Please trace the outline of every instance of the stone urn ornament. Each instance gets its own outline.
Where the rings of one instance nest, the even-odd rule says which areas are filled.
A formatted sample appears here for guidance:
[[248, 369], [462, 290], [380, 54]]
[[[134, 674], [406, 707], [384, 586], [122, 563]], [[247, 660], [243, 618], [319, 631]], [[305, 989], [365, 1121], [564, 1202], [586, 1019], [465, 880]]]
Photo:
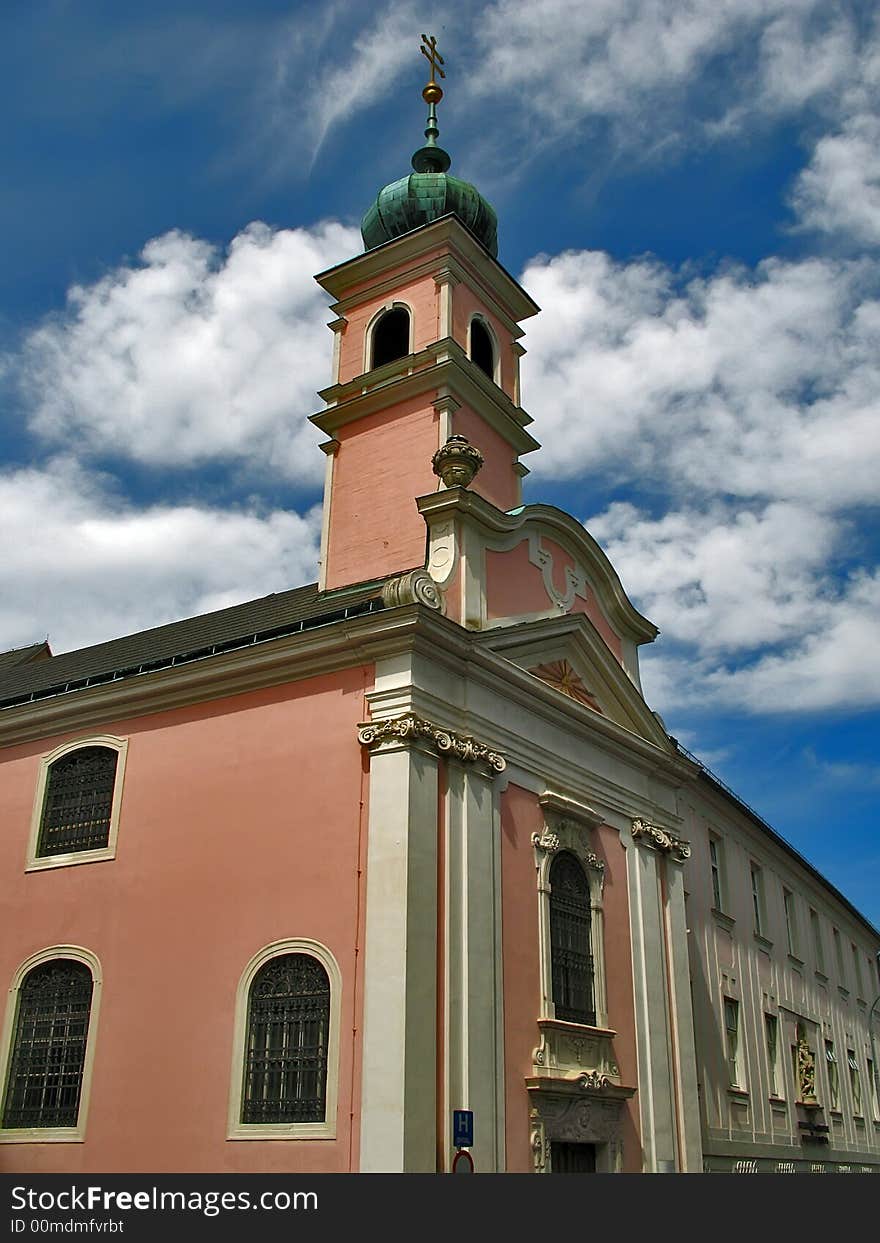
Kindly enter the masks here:
[[446, 488], [460, 487], [467, 488], [484, 464], [484, 458], [480, 451], [468, 441], [466, 437], [457, 434], [449, 437], [445, 443], [432, 456], [433, 473], [439, 477]]

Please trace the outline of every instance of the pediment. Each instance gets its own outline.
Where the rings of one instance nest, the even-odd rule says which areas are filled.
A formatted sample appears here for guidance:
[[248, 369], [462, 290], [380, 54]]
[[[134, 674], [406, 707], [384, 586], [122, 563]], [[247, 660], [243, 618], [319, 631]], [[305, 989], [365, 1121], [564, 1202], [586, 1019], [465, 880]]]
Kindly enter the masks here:
[[579, 614], [560, 618], [533, 621], [495, 631], [485, 632], [485, 645], [527, 671], [557, 693], [562, 704], [566, 702], [601, 716], [666, 751], [672, 748], [666, 732], [623, 667], [613, 655], [589, 618]]

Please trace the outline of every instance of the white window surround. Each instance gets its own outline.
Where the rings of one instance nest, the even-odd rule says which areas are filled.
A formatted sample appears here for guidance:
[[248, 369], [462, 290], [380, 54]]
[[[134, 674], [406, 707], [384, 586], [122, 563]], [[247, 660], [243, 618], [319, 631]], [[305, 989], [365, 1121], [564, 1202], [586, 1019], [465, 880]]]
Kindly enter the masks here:
[[412, 305], [400, 299], [391, 299], [376, 310], [368, 322], [364, 335], [364, 343], [362, 364], [364, 374], [372, 370], [373, 338], [376, 327], [385, 314], [394, 309], [403, 309], [407, 311], [409, 318], [409, 333], [408, 354], [412, 354], [414, 350], [414, 331], [415, 319]]
[[90, 970], [93, 984], [77, 1122], [75, 1127], [0, 1128], [0, 1143], [79, 1143], [84, 1142], [90, 1094], [103, 978], [100, 961], [94, 953], [80, 946], [54, 945], [37, 952], [20, 965], [9, 989], [0, 1046], [0, 1083], [3, 1087], [0, 1116], [6, 1100], [6, 1089], [13, 1039], [18, 1013], [18, 996], [23, 980], [35, 967], [57, 959], [69, 959], [83, 964]]
[[593, 983], [596, 1026], [601, 1029], [609, 1027], [604, 956], [604, 917], [603, 912], [604, 864], [589, 847], [589, 831], [602, 823], [602, 818], [590, 808], [572, 799], [548, 792], [540, 796], [539, 801], [543, 809], [545, 821], [543, 831], [532, 835], [537, 876], [540, 978], [540, 1019], [555, 1019], [555, 1007], [552, 995], [552, 973], [550, 923], [550, 869], [555, 856], [562, 851], [571, 852], [582, 866], [589, 886], [591, 910], [591, 952], [593, 960]]
[[[310, 939], [292, 938], [271, 943], [257, 952], [247, 965], [240, 979], [236, 997], [232, 1064], [227, 1131], [227, 1140], [268, 1140], [335, 1139], [338, 1085], [341, 994], [342, 983], [341, 972], [334, 956], [326, 946]], [[259, 1124], [246, 1124], [241, 1121], [245, 1050], [250, 990], [253, 980], [262, 967], [274, 958], [292, 954], [303, 954], [313, 956], [326, 970], [330, 985], [330, 1010], [328, 1043], [325, 1118], [324, 1122]]]
[[[61, 745], [41, 758], [27, 848], [26, 871], [34, 871], [115, 859], [125, 767], [129, 740], [109, 735], [95, 735], [76, 739]], [[71, 753], [85, 748], [98, 746], [117, 751], [117, 761], [107, 847], [41, 857], [36, 854], [50, 769], [57, 760]]]
[[501, 357], [498, 339], [493, 327], [485, 316], [477, 312], [470, 316], [468, 323], [466, 348], [468, 358], [472, 360], [471, 335], [471, 329], [474, 321], [478, 321], [488, 334], [492, 348], [493, 358], [493, 373], [491, 378], [497, 386], [501, 387]]

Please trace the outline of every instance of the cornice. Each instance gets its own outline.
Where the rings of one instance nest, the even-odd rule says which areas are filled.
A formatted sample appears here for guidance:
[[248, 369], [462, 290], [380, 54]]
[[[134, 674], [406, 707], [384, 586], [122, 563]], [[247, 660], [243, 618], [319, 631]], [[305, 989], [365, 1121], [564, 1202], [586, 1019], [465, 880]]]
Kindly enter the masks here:
[[416, 354], [397, 360], [374, 372], [365, 373], [344, 384], [330, 386], [318, 394], [329, 403], [328, 408], [310, 416], [310, 421], [331, 438], [341, 427], [372, 414], [386, 410], [392, 405], [433, 391], [444, 390], [479, 414], [519, 453], [528, 453], [540, 447], [539, 442], [524, 428], [534, 420], [471, 362], [460, 345], [451, 338], [444, 338]]
[[552, 538], [579, 556], [599, 589], [602, 602], [626, 634], [639, 644], [653, 641], [659, 632], [658, 628], [635, 609], [609, 559], [596, 541], [577, 520], [556, 507], [542, 504], [527, 505], [511, 512], [501, 511], [476, 493], [461, 489], [449, 489], [417, 498], [419, 513], [434, 522], [453, 519], [460, 514], [465, 515], [478, 525], [489, 544], [493, 537], [510, 536], [522, 531], [524, 539], [529, 524], [538, 524], [546, 528]]
[[384, 610], [192, 661], [8, 708], [0, 714], [0, 746], [9, 746], [69, 731], [223, 698], [372, 662], [406, 645], [402, 635], [412, 629], [419, 606], [402, 609]]
[[[481, 283], [488, 285], [516, 322], [537, 314], [540, 308], [515, 279], [461, 223], [453, 214], [449, 214], [317, 274], [313, 279], [335, 299], [341, 299], [352, 286], [360, 285], [365, 295], [392, 270], [410, 264], [436, 248], [445, 245], [457, 252], [457, 256], [476, 272], [484, 274]], [[438, 269], [448, 262], [447, 256], [439, 255]]]

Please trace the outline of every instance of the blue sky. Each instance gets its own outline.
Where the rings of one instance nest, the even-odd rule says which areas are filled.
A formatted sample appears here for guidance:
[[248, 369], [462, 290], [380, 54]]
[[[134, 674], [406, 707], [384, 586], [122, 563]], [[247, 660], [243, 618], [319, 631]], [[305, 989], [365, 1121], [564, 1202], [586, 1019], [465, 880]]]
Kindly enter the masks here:
[[880, 925], [880, 850], [872, 821], [879, 788], [880, 622], [877, 517], [880, 452], [880, 25], [870, 4], [814, 0], [596, 0], [494, 0], [490, 3], [315, 5], [251, 0], [34, 1], [4, 5], [0, 19], [4, 262], [0, 271], [0, 517], [8, 542], [0, 567], [0, 649], [49, 637], [56, 652], [313, 579], [322, 459], [307, 419], [330, 372], [326, 306], [312, 274], [359, 251], [358, 221], [380, 185], [405, 173], [422, 131], [420, 31], [434, 31], [448, 64], [440, 132], [457, 174], [475, 181], [499, 211], [500, 259], [544, 308], [527, 326], [522, 392], [543, 449], [531, 459], [526, 498], [560, 504], [586, 523], [612, 557], [632, 598], [663, 632], [643, 663], [646, 695], [674, 732]]

